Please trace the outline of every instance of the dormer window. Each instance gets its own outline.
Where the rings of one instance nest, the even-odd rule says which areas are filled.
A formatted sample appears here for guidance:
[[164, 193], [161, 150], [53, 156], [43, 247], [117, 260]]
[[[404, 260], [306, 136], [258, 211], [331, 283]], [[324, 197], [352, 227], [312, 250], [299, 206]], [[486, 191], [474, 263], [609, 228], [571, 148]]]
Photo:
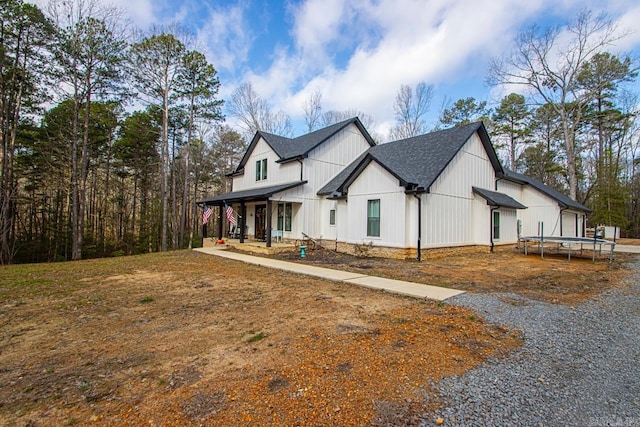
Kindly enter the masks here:
[[267, 179], [267, 159], [265, 158], [266, 159], [257, 160], [256, 163], [256, 181], [265, 180]]

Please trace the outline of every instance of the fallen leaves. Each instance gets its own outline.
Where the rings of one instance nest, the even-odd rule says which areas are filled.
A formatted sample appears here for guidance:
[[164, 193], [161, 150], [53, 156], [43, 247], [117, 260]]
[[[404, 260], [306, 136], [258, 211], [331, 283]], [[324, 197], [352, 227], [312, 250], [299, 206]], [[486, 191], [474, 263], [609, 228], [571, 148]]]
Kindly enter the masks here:
[[[57, 279], [39, 280], [50, 275], [49, 270], [37, 265], [4, 268], [0, 288], [6, 301], [21, 301], [2, 306], [3, 336], [0, 345], [0, 380], [4, 385], [0, 391], [0, 424], [27, 425], [34, 422], [52, 425], [89, 424], [99, 426], [122, 425], [342, 425], [411, 425], [424, 411], [437, 407], [436, 384], [442, 377], [461, 373], [485, 359], [519, 345], [519, 339], [506, 329], [488, 325], [464, 309], [237, 263], [191, 252], [172, 253], [54, 265]], [[25, 272], [32, 275], [30, 287], [3, 286], [3, 280], [17, 280]]]

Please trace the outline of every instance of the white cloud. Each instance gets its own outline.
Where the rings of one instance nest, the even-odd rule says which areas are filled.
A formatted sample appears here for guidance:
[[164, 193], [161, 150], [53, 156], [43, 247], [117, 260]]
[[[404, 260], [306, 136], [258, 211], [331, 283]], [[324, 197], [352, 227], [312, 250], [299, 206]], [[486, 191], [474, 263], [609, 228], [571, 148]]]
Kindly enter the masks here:
[[202, 45], [207, 46], [207, 56], [217, 69], [232, 72], [236, 71], [243, 64], [247, 62], [252, 38], [245, 16], [246, 6], [240, 3], [225, 8], [217, 6], [215, 9], [209, 5], [209, 15], [206, 20], [206, 24], [197, 31], [197, 39]]
[[344, 18], [347, 5], [343, 0], [309, 0], [291, 8], [295, 17], [293, 33], [296, 46], [300, 51], [303, 56], [310, 60], [317, 61], [321, 61], [327, 58], [326, 48], [328, 44], [339, 38], [341, 34], [341, 27], [344, 22]]
[[[308, 83], [288, 100], [294, 102], [299, 115], [301, 102], [314, 90], [322, 90], [325, 109], [358, 109], [373, 116], [380, 125], [378, 131], [382, 132], [389, 127], [393, 100], [400, 84], [455, 82], [454, 75], [460, 76], [469, 73], [482, 75], [485, 71], [481, 69], [474, 70], [470, 67], [484, 67], [482, 60], [501, 51], [510, 40], [504, 35], [511, 33], [518, 24], [540, 7], [539, 3], [528, 1], [518, 5], [508, 1], [483, 1], [465, 0], [454, 2], [447, 0], [432, 1], [427, 4], [412, 0], [397, 1], [383, 0], [374, 2], [363, 1], [351, 4], [358, 11], [355, 19], [349, 14], [343, 14], [342, 19], [350, 19], [371, 30], [362, 34], [362, 40], [354, 50], [346, 66], [339, 70], [330, 63], [308, 79]], [[331, 27], [341, 27], [343, 23], [332, 21]], [[304, 14], [299, 18], [306, 22], [308, 16]], [[468, 63], [471, 57], [475, 60], [475, 64]], [[332, 40], [327, 36], [320, 36], [324, 40]], [[372, 36], [376, 43], [371, 46]]]

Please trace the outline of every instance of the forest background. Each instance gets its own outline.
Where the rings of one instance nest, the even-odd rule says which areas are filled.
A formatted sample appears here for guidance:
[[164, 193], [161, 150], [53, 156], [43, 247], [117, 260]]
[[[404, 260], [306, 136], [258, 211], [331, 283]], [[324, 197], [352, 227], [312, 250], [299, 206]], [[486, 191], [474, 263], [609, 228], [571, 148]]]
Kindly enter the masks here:
[[[201, 213], [195, 201], [230, 189], [227, 174], [236, 165], [257, 129], [288, 137], [295, 136], [291, 118], [257, 93], [249, 82], [239, 85], [226, 101], [219, 97], [221, 83], [215, 68], [200, 50], [193, 34], [178, 24], [139, 30], [129, 24], [123, 12], [94, 0], [51, 0], [44, 9], [21, 0], [8, 0], [1, 2], [0, 47], [0, 263], [59, 261], [186, 248], [201, 245]], [[529, 27], [518, 35], [514, 50], [492, 59], [486, 83], [514, 90], [494, 106], [470, 97], [442, 104], [437, 122], [428, 124], [426, 117], [432, 106], [434, 87], [427, 82], [400, 86], [394, 100], [395, 124], [385, 136], [372, 131], [378, 144], [483, 119], [505, 167], [529, 175], [565, 193], [593, 210], [588, 224], [618, 225], [625, 237], [640, 238], [640, 130], [638, 124], [637, 61], [628, 55], [610, 51], [612, 44], [629, 34], [614, 19], [585, 10], [556, 27]], [[324, 110], [321, 92], [313, 92], [300, 106], [307, 132], [357, 115], [368, 129], [376, 129], [373, 118], [361, 110]], [[226, 123], [223, 111], [234, 121]]]

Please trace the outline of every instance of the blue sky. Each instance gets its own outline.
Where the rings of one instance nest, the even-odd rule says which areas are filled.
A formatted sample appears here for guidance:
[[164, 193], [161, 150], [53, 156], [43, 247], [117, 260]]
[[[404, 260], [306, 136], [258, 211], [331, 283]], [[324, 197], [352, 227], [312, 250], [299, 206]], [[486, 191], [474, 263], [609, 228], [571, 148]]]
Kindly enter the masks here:
[[303, 132], [303, 102], [316, 90], [322, 92], [323, 110], [357, 109], [372, 116], [376, 123], [375, 133], [385, 135], [394, 122], [393, 101], [401, 84], [414, 85], [423, 81], [434, 86], [435, 92], [428, 120], [435, 122], [444, 102], [470, 96], [493, 105], [505, 94], [505, 88], [489, 88], [484, 84], [489, 58], [510, 51], [517, 32], [532, 24], [543, 26], [565, 22], [584, 8], [607, 13], [632, 33], [611, 49], [616, 52], [628, 52], [640, 57], [640, 2], [633, 0], [353, 0], [258, 1], [186, 0], [112, 0], [107, 3], [123, 8], [137, 26], [144, 29], [153, 24], [182, 23], [196, 34], [200, 49], [218, 70], [221, 83], [221, 98], [228, 98], [238, 85], [247, 82], [277, 110], [283, 110], [291, 116], [296, 126], [296, 135]]

